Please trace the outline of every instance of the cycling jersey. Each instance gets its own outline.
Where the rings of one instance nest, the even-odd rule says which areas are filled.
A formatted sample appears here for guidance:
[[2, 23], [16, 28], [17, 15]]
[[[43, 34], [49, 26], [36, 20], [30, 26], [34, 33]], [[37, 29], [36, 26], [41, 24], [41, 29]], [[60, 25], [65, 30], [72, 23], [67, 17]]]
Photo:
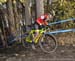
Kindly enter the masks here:
[[38, 18], [37, 18], [36, 22], [40, 25], [48, 25], [48, 22], [46, 20], [48, 16], [46, 13], [45, 15], [43, 15]]

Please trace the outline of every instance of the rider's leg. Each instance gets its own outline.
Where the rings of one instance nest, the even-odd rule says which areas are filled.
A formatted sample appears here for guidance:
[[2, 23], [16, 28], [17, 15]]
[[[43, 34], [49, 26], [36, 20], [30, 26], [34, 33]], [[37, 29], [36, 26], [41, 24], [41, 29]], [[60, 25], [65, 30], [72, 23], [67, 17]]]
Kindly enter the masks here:
[[[38, 30], [39, 28], [38, 24], [35, 24], [35, 27], [36, 31], [34, 35], [35, 38], [36, 38], [38, 34]], [[32, 42], [32, 46], [31, 44], [32, 48], [33, 49], [35, 50], [36, 49], [34, 43], [35, 43], [35, 39], [33, 39]]]
[[[45, 28], [45, 26], [44, 25], [40, 25], [39, 28], [40, 29]], [[41, 41], [42, 44], [44, 44], [43, 39], [45, 38], [42, 38]], [[43, 36], [45, 37], [44, 34]]]

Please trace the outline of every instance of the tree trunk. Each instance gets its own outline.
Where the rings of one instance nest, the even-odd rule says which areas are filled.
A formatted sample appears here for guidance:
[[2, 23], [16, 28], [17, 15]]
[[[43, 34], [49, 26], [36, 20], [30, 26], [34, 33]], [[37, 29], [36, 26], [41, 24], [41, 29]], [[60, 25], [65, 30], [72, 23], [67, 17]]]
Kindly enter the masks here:
[[37, 18], [43, 14], [44, 14], [44, 5], [43, 0], [36, 0], [36, 7], [37, 11], [36, 9], [37, 14]]
[[14, 17], [13, 8], [12, 4], [12, 0], [8, 0], [7, 3], [8, 15], [9, 24], [10, 26], [9, 27], [12, 34], [15, 32], [15, 28]]
[[31, 17], [30, 9], [29, 5], [30, 1], [28, 0], [27, 1], [27, 3], [25, 5], [25, 11], [26, 21], [26, 25], [30, 25], [31, 23], [30, 17]]
[[0, 15], [1, 13], [0, 19], [1, 20], [0, 23], [1, 32], [3, 33], [1, 33], [2, 43], [4, 47], [7, 47], [7, 39], [6, 30], [5, 17], [5, 10], [3, 9], [1, 10], [0, 8]]
[[26, 27], [26, 31], [27, 31], [31, 30], [27, 27], [27, 25], [31, 25], [31, 16], [29, 4], [30, 4], [30, 0], [26, 0], [26, 3], [24, 3], [25, 9], [25, 20], [26, 24], [25, 22]]

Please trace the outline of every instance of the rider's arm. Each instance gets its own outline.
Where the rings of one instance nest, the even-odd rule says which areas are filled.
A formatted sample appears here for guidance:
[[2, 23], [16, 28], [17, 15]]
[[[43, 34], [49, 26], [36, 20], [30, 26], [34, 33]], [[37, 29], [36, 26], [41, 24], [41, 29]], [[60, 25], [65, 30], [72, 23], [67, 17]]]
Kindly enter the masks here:
[[48, 25], [48, 22], [46, 21], [45, 20], [44, 25]]
[[42, 25], [41, 20], [37, 19], [37, 21], [36, 22], [40, 25]]

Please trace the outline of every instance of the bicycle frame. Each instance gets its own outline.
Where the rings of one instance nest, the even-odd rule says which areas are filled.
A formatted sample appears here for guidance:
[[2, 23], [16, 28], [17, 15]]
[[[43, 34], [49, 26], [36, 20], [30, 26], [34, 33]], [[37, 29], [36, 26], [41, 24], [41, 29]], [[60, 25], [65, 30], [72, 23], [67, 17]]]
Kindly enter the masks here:
[[[33, 38], [31, 37], [31, 35], [34, 36], [34, 34], [37, 31], [40, 33], [36, 37], [34, 37], [34, 43], [38, 43], [38, 42], [43, 33], [46, 31], [44, 29], [39, 29], [39, 30], [31, 30], [29, 34], [28, 37], [26, 37], [26, 42], [32, 43], [32, 40]], [[31, 37], [31, 38], [30, 38]], [[32, 38], [32, 39], [31, 38]]]

